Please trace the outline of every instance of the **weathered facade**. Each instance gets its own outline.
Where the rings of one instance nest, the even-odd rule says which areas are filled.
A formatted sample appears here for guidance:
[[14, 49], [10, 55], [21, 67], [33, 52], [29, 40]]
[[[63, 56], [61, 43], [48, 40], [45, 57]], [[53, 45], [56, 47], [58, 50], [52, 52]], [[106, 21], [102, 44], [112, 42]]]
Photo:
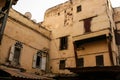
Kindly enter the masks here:
[[[31, 75], [25, 76], [24, 74], [26, 73], [30, 73], [32, 75], [42, 75], [49, 71], [48, 69], [49, 49], [50, 43], [49, 45], [50, 39], [50, 31], [47, 30], [41, 26], [35, 23], [26, 17], [27, 16], [22, 15], [14, 10], [12, 9], [11, 8], [10, 13], [7, 22], [5, 30], [3, 36], [0, 48], [0, 61], [1, 67], [0, 69], [2, 69], [9, 73], [13, 75], [16, 77], [21, 77], [30, 79], [30, 78], [34, 80], [34, 77], [36, 80], [35, 76], [29, 76]], [[15, 69], [19, 70], [16, 72], [16, 70], [12, 70], [12, 68]], [[20, 73], [21, 72], [23, 72], [23, 74]], [[15, 75], [13, 74], [15, 73], [17, 74]], [[37, 78], [40, 79], [40, 77]]]
[[[112, 8], [109, 0], [71, 0], [51, 8], [47, 10], [44, 17], [44, 21], [42, 23], [38, 24], [32, 21], [27, 17], [12, 9], [11, 9], [5, 30], [3, 35], [1, 44], [0, 49], [0, 72], [5, 74], [9, 76], [13, 76], [12, 78], [16, 80], [20, 78], [25, 79], [34, 79], [32, 80], [39, 79], [48, 80], [50, 76], [53, 77], [53, 75], [48, 75], [45, 78], [43, 75], [48, 73], [52, 74], [57, 74], [57, 76], [63, 78], [59, 80], [63, 80], [90, 80], [120, 80], [120, 69], [119, 65], [120, 61], [120, 17], [119, 19], [120, 13], [120, 8]], [[77, 74], [73, 74], [73, 72], [76, 73]]]
[[118, 51], [118, 49], [115, 41], [114, 30], [116, 30], [116, 29], [113, 17], [114, 13], [109, 0], [70, 0], [63, 4], [58, 5], [47, 10], [45, 14], [45, 18], [43, 24], [41, 24], [47, 28], [47, 29], [51, 30], [52, 34], [51, 35], [52, 39], [50, 43], [50, 68], [53, 73], [67, 74], [71, 73], [66, 69], [63, 68], [79, 68], [86, 67], [105, 66], [114, 66], [119, 64], [118, 61], [119, 61], [118, 56], [119, 56]]

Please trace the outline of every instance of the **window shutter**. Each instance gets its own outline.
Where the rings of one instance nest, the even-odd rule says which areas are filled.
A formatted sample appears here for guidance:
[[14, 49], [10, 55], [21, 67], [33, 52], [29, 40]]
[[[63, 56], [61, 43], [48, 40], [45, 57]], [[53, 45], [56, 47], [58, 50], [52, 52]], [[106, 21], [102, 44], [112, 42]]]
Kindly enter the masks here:
[[37, 55], [36, 53], [33, 57], [33, 66], [31, 67], [36, 68], [36, 63]]
[[86, 18], [88, 19], [84, 19], [84, 24], [85, 32], [91, 32], [91, 24], [92, 18]]
[[44, 70], [46, 69], [46, 57], [42, 57], [41, 65], [41, 69]]
[[9, 61], [12, 61], [14, 57], [14, 52], [15, 54], [14, 50], [15, 52], [15, 46], [13, 46], [15, 45], [11, 46], [9, 58]]

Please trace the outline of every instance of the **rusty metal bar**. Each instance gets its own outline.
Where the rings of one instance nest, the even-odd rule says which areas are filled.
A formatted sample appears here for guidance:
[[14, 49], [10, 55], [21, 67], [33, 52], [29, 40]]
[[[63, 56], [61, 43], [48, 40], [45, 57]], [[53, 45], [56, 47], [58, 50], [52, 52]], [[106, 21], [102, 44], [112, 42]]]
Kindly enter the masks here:
[[9, 6], [6, 13], [5, 13], [1, 11], [1, 15], [2, 14], [4, 13], [3, 20], [1, 24], [0, 31], [0, 45], [3, 37], [3, 36], [6, 25], [7, 20], [10, 9], [12, 5], [12, 1], [14, 0], [10, 0]]

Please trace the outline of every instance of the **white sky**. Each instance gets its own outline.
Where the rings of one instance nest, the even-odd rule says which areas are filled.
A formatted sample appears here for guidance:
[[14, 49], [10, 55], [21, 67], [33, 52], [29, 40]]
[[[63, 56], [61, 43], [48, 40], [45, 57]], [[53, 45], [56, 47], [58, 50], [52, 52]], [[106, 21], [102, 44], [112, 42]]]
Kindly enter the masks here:
[[[48, 8], [52, 7], [61, 3], [63, 3], [69, 0], [19, 0], [17, 4], [18, 5], [13, 6], [14, 9], [23, 14], [25, 14], [25, 12], [30, 12], [32, 15], [32, 20], [34, 19], [38, 20], [36, 21], [39, 22], [43, 21], [44, 15], [44, 13]], [[115, 7], [119, 7], [120, 5], [120, 0], [111, 0], [112, 6]]]

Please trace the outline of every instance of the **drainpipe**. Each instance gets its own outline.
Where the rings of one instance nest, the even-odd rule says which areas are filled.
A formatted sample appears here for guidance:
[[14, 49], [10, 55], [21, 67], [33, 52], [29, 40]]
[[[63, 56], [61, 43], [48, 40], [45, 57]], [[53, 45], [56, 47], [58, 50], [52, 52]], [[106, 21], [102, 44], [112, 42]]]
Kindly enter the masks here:
[[78, 58], [76, 50], [77, 48], [75, 42], [73, 42], [74, 48], [74, 53], [75, 57], [76, 69], [78, 66]]
[[114, 62], [113, 57], [112, 48], [111, 44], [112, 38], [110, 35], [107, 37], [108, 48], [110, 59], [112, 67], [113, 65], [114, 67]]

